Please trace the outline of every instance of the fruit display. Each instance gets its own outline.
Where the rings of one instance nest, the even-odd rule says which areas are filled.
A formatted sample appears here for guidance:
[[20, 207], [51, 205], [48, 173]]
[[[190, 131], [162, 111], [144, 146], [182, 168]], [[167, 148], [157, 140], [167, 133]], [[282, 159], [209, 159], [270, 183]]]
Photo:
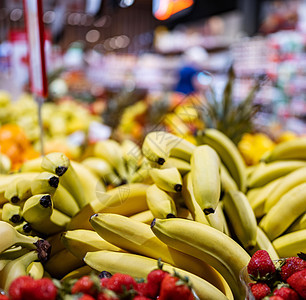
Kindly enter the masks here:
[[[53, 152], [25, 162], [17, 172], [0, 176], [1, 221], [0, 228], [10, 228], [7, 238], [0, 242], [3, 267], [0, 274], [12, 274], [9, 278], [9, 283], [19, 276], [35, 274], [37, 280], [47, 276], [57, 279], [62, 283], [67, 279], [77, 279], [89, 275], [93, 271], [126, 274], [136, 278], [145, 278], [157, 265], [160, 259], [163, 263], [163, 271], [175, 272], [186, 278], [199, 299], [245, 299], [245, 289], [239, 278], [242, 269], [250, 262], [252, 254], [259, 250], [266, 250], [273, 260], [293, 256], [305, 251], [306, 164], [305, 159], [306, 147], [305, 138], [298, 138], [280, 143], [263, 155], [259, 164], [247, 167], [236, 145], [223, 133], [216, 129], [208, 128], [196, 131], [195, 144], [181, 137], [165, 131], [150, 131], [140, 145], [128, 140], [120, 142], [110, 139], [97, 142], [80, 162], [68, 158], [63, 152]], [[47, 261], [42, 264], [29, 248], [40, 238], [52, 246]], [[20, 260], [24, 266], [11, 273], [8, 266]], [[7, 291], [9, 284], [4, 280], [0, 287]], [[28, 267], [32, 262], [39, 263], [32, 268]]]

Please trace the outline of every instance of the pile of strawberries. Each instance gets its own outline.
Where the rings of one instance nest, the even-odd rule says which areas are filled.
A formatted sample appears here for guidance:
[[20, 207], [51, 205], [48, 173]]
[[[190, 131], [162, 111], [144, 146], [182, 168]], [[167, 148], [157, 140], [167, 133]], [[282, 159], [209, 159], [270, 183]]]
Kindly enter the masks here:
[[249, 287], [255, 299], [256, 300], [264, 299], [277, 300], [295, 300], [306, 299], [306, 255], [303, 253], [298, 254], [298, 257], [294, 257], [284, 258], [276, 261], [272, 261], [267, 251], [263, 250], [258, 250], [253, 255], [247, 267], [247, 270], [250, 278], [256, 282], [252, 283], [249, 283]]
[[68, 282], [62, 282], [45, 278], [39, 280], [35, 280], [28, 276], [23, 276], [16, 279], [11, 284], [7, 295], [0, 295], [0, 300], [57, 300], [61, 299], [82, 300], [122, 300], [120, 299], [128, 300], [132, 299], [137, 300], [150, 300], [154, 299], [165, 300], [191, 300], [195, 299], [187, 278], [181, 278], [178, 273], [171, 274], [161, 269], [155, 269], [148, 274], [146, 280], [136, 281], [132, 276], [119, 273], [112, 275], [108, 272], [104, 271], [97, 275], [92, 274], [88, 276], [84, 276], [79, 279], [71, 280]]

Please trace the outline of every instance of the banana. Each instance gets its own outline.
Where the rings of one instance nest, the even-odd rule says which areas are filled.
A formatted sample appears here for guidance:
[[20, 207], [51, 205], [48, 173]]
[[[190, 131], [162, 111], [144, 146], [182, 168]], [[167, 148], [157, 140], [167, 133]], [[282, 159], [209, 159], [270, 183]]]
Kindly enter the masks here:
[[306, 167], [295, 170], [282, 178], [284, 178], [281, 182], [277, 183], [279, 184], [270, 192], [266, 202], [265, 203], [264, 210], [266, 214], [279, 200], [282, 196], [283, 195], [291, 189], [300, 184], [304, 182], [306, 182]]
[[230, 191], [223, 196], [224, 209], [234, 231], [237, 237], [244, 247], [245, 249], [249, 250], [253, 248], [256, 244], [257, 234], [257, 223], [256, 218], [251, 206], [246, 198], [245, 194], [240, 191]]
[[43, 278], [44, 274], [44, 268], [41, 262], [37, 261], [32, 261], [28, 266], [26, 270], [26, 274], [32, 277], [33, 279], [38, 280], [42, 278]]
[[259, 226], [257, 226], [257, 235], [256, 244], [254, 248], [250, 251], [251, 256], [252, 255], [258, 250], [266, 250], [269, 254], [272, 260], [276, 260], [279, 259], [279, 256], [276, 251], [271, 241], [270, 240]]
[[112, 184], [116, 186], [121, 184], [121, 179], [115, 173], [112, 166], [105, 160], [101, 158], [95, 157], [89, 157], [85, 159], [81, 162], [81, 163], [91, 170], [94, 173], [101, 178], [102, 178], [102, 180], [108, 184]]
[[6, 155], [2, 153], [0, 153], [0, 174], [5, 174], [9, 173], [9, 172], [11, 169], [12, 163], [9, 157]]
[[[137, 278], [145, 278], [150, 271], [157, 268], [157, 260], [134, 254], [115, 252], [107, 251], [90, 252], [87, 253], [84, 259], [85, 263], [94, 269], [100, 272], [105, 270], [112, 274], [117, 273], [129, 274], [130, 275]], [[201, 300], [222, 300], [228, 299], [221, 291], [206, 281], [193, 274], [165, 263], [163, 266], [164, 270], [172, 273], [174, 268], [178, 274], [188, 277], [196, 293]]]
[[221, 200], [216, 208], [215, 212], [206, 216], [210, 226], [222, 232], [223, 232], [227, 229], [224, 228], [228, 225], [225, 222], [225, 217], [223, 213], [223, 209], [221, 207]]
[[[96, 214], [91, 217], [90, 222], [97, 233], [103, 238], [112, 244], [128, 251], [134, 253], [157, 259], [161, 258], [162, 261], [190, 272], [206, 280], [222, 289], [222, 285], [219, 281], [219, 276], [213, 268], [206, 264], [189, 255], [169, 247], [158, 239], [151, 230], [149, 225], [136, 221], [132, 220], [127, 217], [115, 214]], [[108, 251], [112, 249], [104, 249]]]
[[306, 212], [306, 183], [303, 183], [286, 192], [281, 198], [270, 210], [260, 222], [259, 225], [266, 233], [270, 240], [273, 240], [283, 233], [295, 220], [298, 217]]
[[189, 162], [192, 152], [196, 146], [186, 140], [167, 132], [161, 131], [154, 131], [156, 132], [151, 132], [147, 134], [142, 145], [142, 152], [147, 159], [160, 165], [163, 165], [169, 156], [179, 158], [185, 160]]
[[306, 162], [302, 161], [298, 161], [290, 160], [288, 161], [278, 161], [272, 162], [261, 167], [255, 170], [251, 176], [248, 181], [248, 184], [249, 188], [253, 188], [260, 187], [264, 185], [265, 185], [271, 181], [286, 175], [300, 168], [305, 167], [306, 167]]
[[19, 224], [14, 226], [16, 230], [22, 234], [27, 235], [37, 235], [33, 232], [31, 224], [27, 223], [29, 222], [24, 221], [23, 222]]
[[294, 160], [306, 160], [306, 139], [304, 136], [303, 138], [299, 138], [280, 143], [280, 144], [276, 145], [268, 154], [265, 158], [265, 161], [269, 162], [279, 160], [287, 160], [285, 159]]
[[23, 163], [20, 168], [20, 170], [22, 173], [27, 172], [42, 172], [43, 170], [41, 166], [41, 163], [43, 158], [41, 155], [40, 157], [28, 160], [24, 162]]
[[212, 147], [218, 154], [225, 165], [229, 171], [231, 175], [237, 184], [238, 188], [243, 192], [245, 192], [247, 183], [246, 167], [243, 159], [235, 144], [224, 134], [220, 131], [216, 129], [210, 128], [202, 131], [198, 132], [198, 139], [201, 144], [206, 144]]
[[190, 211], [187, 209], [183, 207], [177, 207], [177, 216], [178, 218], [182, 218], [192, 220], [194, 220]]
[[126, 139], [120, 144], [122, 151], [124, 160], [126, 164], [129, 175], [130, 176], [137, 170], [140, 164], [142, 157], [141, 150], [139, 146], [131, 140]]
[[297, 254], [301, 252], [305, 253], [306, 251], [306, 229], [302, 229], [304, 230], [301, 230], [286, 234], [279, 237], [272, 242], [273, 245], [278, 254], [281, 258], [284, 257], [288, 257], [297, 256]]
[[30, 251], [29, 249], [21, 247], [22, 246], [15, 246], [8, 249], [0, 254], [0, 273], [6, 265], [11, 261], [22, 256]]
[[70, 161], [68, 157], [63, 153], [59, 152], [53, 152], [43, 156], [43, 157], [41, 161], [41, 168], [46, 171], [53, 173], [59, 176], [63, 176], [63, 174], [65, 174], [68, 169], [70, 165]]
[[151, 211], [152, 210], [145, 210], [145, 211], [135, 214], [131, 216], [130, 215], [130, 219], [147, 224], [151, 224], [152, 220], [153, 222], [154, 217]]
[[41, 172], [38, 176], [33, 179], [30, 184], [31, 193], [32, 195], [41, 194], [47, 194], [54, 195], [55, 192], [58, 187], [59, 183], [59, 176], [55, 175], [54, 173], [46, 172]]
[[19, 177], [12, 181], [8, 184], [4, 194], [4, 197], [13, 204], [16, 204], [21, 202], [25, 200], [31, 196], [31, 183], [30, 179]]
[[19, 245], [29, 249], [35, 249], [37, 248], [35, 244], [40, 239], [37, 237], [27, 236], [20, 233], [11, 225], [8, 223], [4, 221], [0, 221], [0, 234], [1, 238], [0, 245], [0, 253], [1, 253], [6, 250], [13, 246], [17, 246]]
[[80, 210], [78, 214], [73, 217], [68, 225], [67, 229], [71, 230], [74, 229], [92, 229], [88, 219], [95, 213], [104, 212], [116, 213], [128, 216], [132, 215], [136, 213], [141, 212], [148, 209], [146, 198], [146, 191], [149, 185], [138, 183], [134, 183], [132, 184], [128, 184], [117, 187], [104, 193], [98, 193], [97, 198], [92, 201], [87, 205]]
[[183, 195], [184, 202], [187, 207], [191, 213], [195, 221], [208, 225], [209, 225], [209, 223], [207, 217], [204, 213], [196, 200], [194, 195], [192, 181], [191, 177], [191, 173], [189, 172], [184, 176], [183, 181], [182, 195]]
[[230, 174], [225, 166], [221, 162], [220, 167], [220, 173], [221, 185], [221, 189], [226, 192], [227, 192], [230, 190], [238, 190], [238, 187], [236, 183]]
[[273, 192], [279, 185], [284, 183], [284, 177], [280, 177], [271, 181], [265, 185], [260, 188], [256, 188], [254, 189], [259, 189], [257, 193], [251, 197], [248, 198], [249, 202], [250, 203], [256, 217], [259, 218], [265, 215], [265, 210], [266, 202], [269, 201], [270, 196]]
[[239, 274], [242, 268], [248, 264], [250, 257], [246, 251], [237, 243], [225, 234], [207, 225], [184, 219], [172, 218], [174, 219], [156, 219], [152, 222], [151, 227], [153, 231], [158, 238], [169, 246], [193, 256], [207, 263], [217, 270], [225, 279], [229, 285], [234, 295], [235, 299], [244, 299], [244, 288], [239, 282]]
[[50, 274], [53, 278], [60, 279], [70, 272], [71, 272], [76, 269], [82, 267], [84, 264], [82, 260], [76, 257], [67, 249], [63, 249], [55, 254], [48, 260], [44, 266], [46, 271]]
[[157, 187], [167, 192], [180, 192], [182, 189], [182, 179], [178, 169], [173, 167], [173, 168], [162, 169], [152, 168], [150, 171], [150, 175]]
[[62, 233], [64, 232], [60, 232], [53, 235], [50, 235], [47, 239], [51, 246], [51, 250], [50, 257], [57, 253], [58, 252], [64, 249], [65, 249], [65, 247], [62, 242], [61, 239]]
[[168, 157], [164, 164], [161, 167], [161, 169], [174, 168], [172, 167], [177, 168], [181, 175], [182, 176], [183, 176], [191, 170], [191, 168], [190, 163], [184, 160], [178, 158], [172, 157]]
[[288, 233], [304, 229], [306, 229], [306, 213], [303, 214], [294, 221], [287, 230], [287, 234]]
[[22, 213], [24, 219], [31, 224], [34, 229], [35, 229], [34, 224], [41, 223], [46, 219], [50, 217], [52, 213], [53, 207], [51, 197], [49, 194], [38, 194], [33, 196], [32, 196], [26, 200], [23, 206]]
[[147, 204], [152, 213], [154, 217], [163, 218], [169, 218], [177, 216], [177, 212], [174, 200], [166, 192], [162, 190], [155, 184], [153, 184], [147, 189], [146, 194], [146, 198]]
[[98, 141], [95, 145], [93, 150], [94, 154], [94, 156], [99, 157], [105, 160], [114, 168], [121, 178], [123, 180], [127, 181], [128, 177], [127, 171], [123, 157], [123, 152], [118, 142], [109, 139], [109, 140]]
[[220, 214], [220, 218], [222, 219], [223, 227], [223, 228], [222, 232], [229, 236], [231, 236], [230, 230], [228, 225], [227, 220], [224, 213], [224, 201], [220, 201], [217, 208], [216, 212]]
[[2, 215], [2, 220], [7, 222], [13, 225], [20, 224], [22, 221], [22, 211], [20, 206], [9, 203], [5, 203], [3, 206]]
[[69, 250], [73, 255], [80, 259], [84, 258], [87, 252], [92, 252], [101, 250], [118, 251], [124, 251], [113, 244], [110, 243], [101, 237], [97, 232], [89, 230], [83, 230], [75, 230], [64, 232], [61, 237], [61, 241], [65, 248]]
[[12, 281], [18, 277], [27, 275], [27, 269], [30, 264], [34, 261], [38, 260], [38, 252], [34, 251], [30, 251], [30, 252], [25, 254], [20, 257], [13, 260], [6, 265], [3, 269], [0, 274], [0, 288], [5, 289], [3, 290], [8, 290], [9, 287]]
[[215, 150], [209, 146], [205, 145], [196, 147], [193, 152], [191, 158], [191, 175], [193, 187], [194, 195], [196, 200], [206, 215], [214, 212], [218, 204], [220, 197], [221, 184], [220, 173], [220, 160]]
[[98, 276], [98, 272], [96, 271], [90, 267], [86, 265], [81, 267], [80, 267], [70, 272], [64, 276], [61, 280], [64, 282], [64, 281], [68, 281], [72, 279], [79, 279], [84, 276], [89, 275], [93, 273], [97, 273]]

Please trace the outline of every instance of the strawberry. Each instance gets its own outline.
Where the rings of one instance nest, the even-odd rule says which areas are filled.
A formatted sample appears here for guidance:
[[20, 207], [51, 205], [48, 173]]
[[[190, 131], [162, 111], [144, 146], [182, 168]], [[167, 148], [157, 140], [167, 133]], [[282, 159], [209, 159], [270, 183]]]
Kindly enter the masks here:
[[270, 294], [271, 290], [269, 286], [267, 284], [263, 283], [251, 283], [250, 285], [251, 291], [255, 299], [255, 300], [259, 300]]
[[87, 294], [82, 295], [79, 299], [78, 297], [78, 300], [94, 300], [96, 299], [91, 296]]
[[167, 274], [162, 281], [161, 286], [159, 297], [158, 299], [161, 300], [178, 300], [176, 299], [185, 300], [193, 300], [194, 298], [191, 290], [186, 281], [183, 280], [176, 276], [172, 276], [171, 274]]
[[274, 300], [283, 300], [285, 299], [280, 296], [275, 296], [274, 294], [273, 296], [266, 298], [263, 299], [267, 300], [265, 299]]
[[151, 300], [151, 298], [148, 298], [144, 296], [138, 296], [140, 295], [136, 296], [132, 299], [135, 300]]
[[0, 294], [0, 300], [10, 300], [8, 297], [8, 296]]
[[138, 282], [137, 285], [136, 290], [138, 294], [139, 295], [143, 296], [147, 296], [147, 283], [145, 282]]
[[160, 291], [160, 288], [162, 280], [166, 277], [165, 276], [169, 274], [168, 272], [164, 271], [161, 269], [154, 269], [156, 270], [152, 270], [147, 276], [147, 292], [146, 294], [148, 297], [155, 298], [157, 297]]
[[135, 280], [132, 276], [126, 274], [116, 273], [110, 278], [109, 279], [107, 283], [106, 288], [111, 290], [115, 292], [116, 293], [121, 294], [128, 290], [134, 289], [135, 291], [137, 287], [137, 284]]
[[57, 296], [57, 289], [51, 279], [47, 278], [43, 278], [38, 280], [34, 280], [24, 287], [22, 300], [55, 300]]
[[105, 287], [105, 289], [109, 280], [109, 278], [105, 277], [100, 279], [100, 283], [101, 287]]
[[104, 292], [98, 294], [97, 299], [98, 300], [119, 300], [119, 299], [114, 292], [113, 292], [109, 290], [107, 290], [103, 291]]
[[303, 298], [301, 299], [306, 299], [306, 269], [304, 269], [300, 271], [293, 274], [287, 279], [287, 283]]
[[270, 257], [268, 252], [265, 250], [257, 250], [253, 255], [250, 260], [247, 266], [248, 273], [251, 278], [252, 279], [256, 281], [261, 280], [263, 281], [272, 279], [273, 277], [276, 273], [276, 269], [274, 264]]
[[285, 258], [285, 262], [281, 267], [280, 274], [283, 281], [286, 281], [290, 276], [296, 272], [300, 271], [306, 268], [306, 261], [298, 257], [290, 257], [286, 259]]
[[9, 292], [9, 296], [11, 300], [22, 300], [23, 289], [34, 280], [32, 277], [28, 276], [21, 276], [17, 278], [16, 278], [10, 285], [8, 292]]
[[97, 289], [94, 282], [93, 281], [90, 277], [91, 276], [83, 276], [72, 286], [71, 293], [72, 294], [82, 293], [87, 294], [93, 296], [97, 293]]
[[283, 298], [285, 300], [299, 300], [299, 297], [297, 293], [292, 289], [288, 287], [284, 286], [278, 289], [274, 290], [273, 295], [279, 296]]

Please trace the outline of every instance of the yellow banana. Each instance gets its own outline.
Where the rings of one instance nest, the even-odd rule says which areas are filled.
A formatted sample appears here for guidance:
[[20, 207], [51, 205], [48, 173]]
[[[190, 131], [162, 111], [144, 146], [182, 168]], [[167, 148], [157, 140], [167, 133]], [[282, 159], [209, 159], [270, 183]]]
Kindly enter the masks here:
[[33, 179], [30, 184], [31, 192], [32, 195], [41, 194], [48, 194], [53, 195], [55, 192], [59, 184], [59, 176], [55, 175], [54, 173], [46, 172], [40, 172], [38, 176]]
[[221, 200], [216, 208], [215, 212], [206, 216], [210, 226], [220, 231], [225, 233], [225, 232], [227, 225], [225, 221], [225, 217], [223, 213], [223, 211], [221, 207]]
[[13, 225], [20, 224], [22, 221], [22, 210], [20, 206], [9, 203], [5, 203], [3, 206], [2, 213], [2, 220], [7, 222]]
[[178, 218], [182, 218], [192, 220], [194, 220], [190, 211], [187, 209], [183, 207], [178, 207], [177, 210], [177, 216]]
[[37, 261], [32, 261], [28, 266], [26, 270], [26, 274], [32, 277], [33, 279], [38, 280], [42, 278], [43, 278], [44, 274], [44, 268], [41, 262]]
[[306, 182], [306, 167], [295, 170], [282, 178], [285, 178], [280, 182], [278, 184], [274, 189], [270, 192], [264, 207], [265, 213], [267, 213], [279, 200], [284, 194], [294, 187], [304, 182]]
[[191, 175], [193, 187], [194, 195], [196, 200], [206, 215], [214, 212], [218, 204], [220, 196], [221, 183], [220, 174], [220, 160], [215, 150], [209, 146], [205, 145], [197, 147], [193, 152], [191, 158]]
[[158, 238], [169, 246], [193, 256], [209, 264], [214, 268], [225, 278], [233, 292], [235, 299], [244, 299], [244, 291], [243, 287], [239, 282], [239, 275], [242, 268], [248, 264], [250, 257], [246, 251], [237, 243], [225, 234], [207, 225], [184, 219], [173, 218], [171, 219], [156, 219], [152, 222], [151, 227], [153, 231]]
[[198, 137], [200, 144], [206, 144], [210, 146], [217, 152], [220, 157], [222, 161], [228, 169], [231, 175], [237, 184], [238, 188], [243, 192], [245, 192], [247, 183], [246, 168], [244, 161], [238, 149], [234, 143], [224, 134], [220, 131], [212, 128], [208, 128], [198, 133]]
[[301, 230], [286, 234], [279, 237], [272, 242], [273, 245], [280, 257], [288, 257], [297, 256], [297, 254], [301, 252], [305, 253], [306, 251], [306, 229], [302, 229], [304, 230]]
[[151, 211], [152, 210], [145, 210], [145, 211], [135, 214], [131, 216], [130, 215], [130, 219], [147, 224], [151, 224], [152, 220], [153, 222], [154, 217]]
[[8, 249], [0, 254], [0, 273], [6, 265], [11, 261], [22, 256], [23, 255], [29, 252], [31, 250], [22, 247], [20, 246], [15, 246], [17, 247], [12, 247]]
[[[145, 278], [150, 271], [157, 268], [157, 260], [134, 254], [105, 251], [99, 251], [95, 252], [88, 252], [84, 259], [85, 263], [94, 269], [100, 272], [105, 270], [112, 274], [117, 273], [129, 274], [130, 275], [137, 278]], [[228, 299], [221, 291], [203, 279], [195, 275], [165, 263], [163, 266], [164, 270], [172, 273], [174, 268], [178, 274], [188, 277], [196, 293], [201, 300], [222, 300]]]
[[63, 176], [63, 174], [65, 174], [68, 169], [70, 165], [70, 161], [68, 157], [63, 153], [59, 152], [53, 152], [43, 156], [43, 157], [41, 161], [41, 168], [46, 171], [53, 173], [59, 176]]
[[297, 161], [289, 160], [287, 161], [280, 161], [272, 162], [261, 167], [255, 170], [251, 176], [248, 181], [248, 185], [251, 189], [252, 188], [260, 187], [276, 179], [286, 175], [300, 168], [305, 167], [306, 167], [306, 162], [304, 161]]
[[287, 233], [293, 232], [299, 230], [306, 229], [306, 213], [303, 214], [294, 221], [287, 230]]
[[141, 149], [140, 148], [137, 144], [130, 140], [126, 139], [120, 144], [122, 151], [123, 157], [126, 164], [129, 175], [130, 177], [137, 170], [140, 165], [142, 157]]
[[265, 231], [270, 240], [273, 240], [282, 234], [295, 220], [299, 216], [306, 212], [306, 183], [303, 183], [290, 190], [282, 196], [280, 200], [274, 205], [261, 221], [259, 224], [261, 228]]
[[61, 240], [66, 249], [67, 249], [75, 256], [80, 259], [84, 258], [87, 252], [92, 252], [101, 250], [118, 251], [124, 251], [113, 244], [110, 243], [101, 237], [97, 232], [89, 230], [83, 230], [79, 229], [81, 230], [76, 230], [68, 231], [62, 234]]
[[4, 194], [4, 197], [13, 204], [16, 204], [21, 202], [25, 200], [31, 196], [31, 180], [29, 179], [24, 178], [20, 177], [17, 177], [16, 179], [12, 181], [8, 184]]
[[220, 172], [221, 186], [222, 190], [223, 190], [226, 192], [230, 190], [238, 190], [237, 184], [236, 183], [230, 174], [225, 166], [221, 162], [220, 168]]
[[195, 221], [208, 225], [209, 225], [209, 223], [207, 217], [204, 213], [196, 200], [194, 195], [192, 181], [191, 177], [191, 173], [189, 172], [184, 176], [183, 181], [182, 195], [183, 195], [184, 202], [187, 207], [191, 213]]
[[178, 169], [173, 167], [173, 168], [162, 169], [152, 168], [150, 171], [150, 175], [157, 187], [167, 192], [180, 192], [182, 189], [182, 179]]
[[257, 234], [257, 223], [256, 218], [249, 202], [244, 193], [240, 191], [228, 191], [223, 198], [224, 209], [234, 231], [239, 240], [246, 249], [249, 250], [253, 248], [256, 244]]
[[152, 213], [154, 217], [163, 218], [169, 218], [177, 216], [177, 212], [174, 200], [170, 196], [169, 194], [162, 190], [155, 184], [153, 184], [148, 188], [146, 192], [146, 196], [147, 204]]
[[43, 158], [41, 155], [40, 157], [25, 161], [20, 168], [20, 170], [22, 173], [27, 172], [42, 172], [43, 170], [41, 166], [41, 163]]
[[33, 232], [32, 227], [28, 222], [24, 221], [23, 222], [14, 226], [15, 229], [22, 234], [27, 235], [37, 235]]
[[90, 267], [86, 265], [85, 266], [79, 267], [65, 275], [61, 280], [64, 281], [74, 279], [79, 279], [84, 276], [89, 275], [95, 272], [96, 273], [98, 274], [99, 273]]
[[181, 175], [182, 176], [183, 176], [191, 170], [191, 168], [190, 163], [184, 160], [178, 158], [172, 157], [168, 157], [164, 164], [162, 165], [161, 169], [174, 168], [172, 167], [177, 168]]

